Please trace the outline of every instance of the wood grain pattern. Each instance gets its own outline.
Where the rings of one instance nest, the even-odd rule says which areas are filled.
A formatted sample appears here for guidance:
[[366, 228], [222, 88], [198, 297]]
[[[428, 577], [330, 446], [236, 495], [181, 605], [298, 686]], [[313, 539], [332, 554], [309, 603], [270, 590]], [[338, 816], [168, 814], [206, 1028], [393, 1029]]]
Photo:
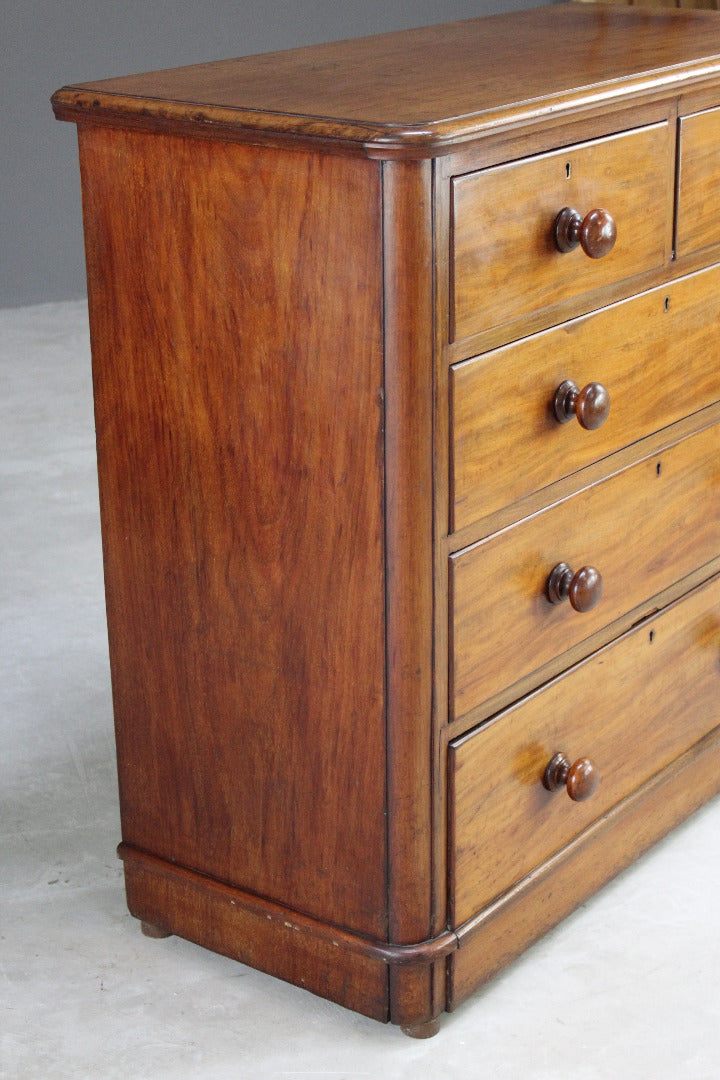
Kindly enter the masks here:
[[[423, 940], [433, 933], [432, 879], [433, 873], [433, 760], [432, 756], [434, 655], [433, 650], [433, 469], [432, 438], [433, 326], [432, 169], [428, 162], [394, 162], [383, 165], [385, 287], [385, 458], [388, 481], [386, 489], [388, 693], [388, 820], [390, 940], [399, 943]], [[391, 1017], [396, 1024], [427, 1022], [444, 1009], [444, 1000], [433, 996], [433, 971], [426, 969], [394, 968], [390, 969]]]
[[[450, 275], [444, 267], [451, 250], [451, 223], [450, 190], [453, 178], [553, 151], [559, 147], [576, 146], [621, 132], [647, 127], [657, 123], [667, 123], [675, 130], [678, 105], [661, 99], [650, 103], [634, 102], [630, 108], [627, 102], [619, 101], [617, 108], [591, 115], [581, 114], [561, 119], [557, 126], [541, 125], [519, 126], [508, 131], [489, 133], [474, 144], [459, 147], [435, 161], [439, 226], [438, 239], [444, 241], [437, 249], [439, 324], [445, 333], [440, 343], [450, 364], [457, 362], [586, 313], [591, 307], [604, 306], [623, 299], [635, 292], [650, 288], [672, 275], [681, 276], [672, 262], [633, 278], [615, 282], [593, 293], [591, 304], [586, 293], [566, 299], [532, 314], [455, 342], [450, 342]], [[667, 219], [667, 246], [671, 250], [673, 242], [673, 220]], [[674, 175], [668, 174], [669, 189], [674, 185]], [[684, 274], [696, 269], [695, 265], [687, 264]], [[667, 198], [674, 201], [674, 191]]]
[[[720, 24], [712, 13], [654, 11], [598, 5], [546, 5], [536, 10], [64, 88], [52, 98], [56, 116], [79, 122], [107, 601], [128, 905], [146, 927], [173, 932], [420, 1036], [435, 1033], [436, 1018], [716, 788], [717, 738], [709, 735], [720, 674], [720, 579], [694, 593], [720, 566], [720, 402], [713, 344], [720, 315], [720, 266], [704, 271], [713, 250], [678, 228], [687, 253], [672, 259], [677, 117], [720, 103]], [[552, 239], [555, 217], [567, 205], [609, 212], [618, 227], [599, 214], [604, 246], [559, 254]], [[709, 169], [712, 137], [684, 119], [680, 196], [690, 208]], [[567, 378], [579, 386], [575, 410], [592, 431], [549, 420], [556, 389]], [[570, 567], [557, 588], [582, 612], [546, 599], [546, 576], [561, 561]], [[542, 787], [543, 769], [558, 751], [569, 758], [548, 777], [555, 794]], [[448, 930], [448, 859], [454, 922]]]
[[[150, 126], [180, 123], [200, 134], [210, 129], [247, 140], [258, 133], [353, 142], [385, 155], [394, 151], [430, 154], [485, 133], [542, 120], [561, 121], [567, 114], [595, 109], [632, 98], [638, 104], [690, 82], [697, 89], [720, 77], [720, 27], [712, 13], [640, 10], [579, 5], [563, 5], [404, 31], [391, 34], [65, 87], [53, 100], [58, 117], [80, 120], [92, 117]], [[537, 63], [537, 57], [553, 55], [552, 64]]]
[[[669, 183], [673, 147], [668, 124], [658, 124], [456, 178], [452, 184], [453, 232], [450, 340], [462, 339], [572, 297], [662, 265], [670, 253], [666, 248], [667, 224], [673, 215]], [[563, 254], [555, 246], [553, 231], [557, 214], [568, 205], [584, 215], [592, 208], [605, 208], [617, 222], [617, 240], [612, 251], [601, 260], [589, 259], [580, 248]]]
[[383, 516], [380, 172], [374, 163], [99, 129], [80, 130], [90, 285], [100, 488], [124, 840], [159, 857], [380, 938], [387, 934], [385, 779], [385, 600]]
[[422, 940], [431, 933], [431, 896], [429, 888], [432, 847], [431, 818], [432, 776], [429, 751], [432, 738], [433, 616], [432, 297], [432, 177], [429, 163], [390, 163], [384, 167], [385, 335], [385, 393], [387, 490], [388, 690], [390, 725], [388, 730], [391, 880], [391, 939], [397, 942]]
[[[720, 682], [720, 583], [715, 582], [633, 631], [450, 748], [453, 925], [457, 927], [664, 767], [717, 725]], [[570, 761], [588, 755], [601, 776], [599, 786], [589, 801], [573, 804], [564, 791], [550, 793], [543, 786], [544, 770], [555, 752], [564, 752]]]
[[296, 912], [238, 890], [223, 883], [170, 864], [122, 845], [120, 852], [123, 859], [129, 911], [137, 917], [160, 927], [172, 927], [173, 933], [233, 959], [262, 970], [379, 1021], [387, 1022], [389, 1018], [388, 987], [388, 966], [382, 956], [362, 951], [340, 931], [319, 933], [320, 928]]
[[[490, 696], [586, 638], [627, 611], [647, 606], [655, 595], [720, 552], [720, 427], [712, 426], [653, 456], [452, 557], [451, 562], [454, 692], [455, 717], [461, 716]], [[575, 568], [591, 563], [603, 577], [603, 600], [591, 611], [580, 615], [566, 604], [554, 606], [546, 599], [546, 579], [555, 565], [563, 560]]]
[[651, 847], [652, 845], [720, 791], [720, 729], [716, 729], [605, 815], [513, 889], [465, 925], [458, 933], [459, 947], [449, 961], [448, 1010], [452, 1010], [469, 995]]
[[[476, 357], [451, 369], [453, 502], [451, 528], [460, 529], [535, 490], [540, 489], [710, 404], [720, 398], [720, 373], [715, 362], [720, 311], [720, 268], [712, 268], [502, 349]], [[568, 377], [582, 387], [596, 379], [609, 390], [611, 406], [606, 422], [594, 432], [583, 431], [575, 421], [560, 426], [550, 410], [556, 388]]]
[[720, 109], [712, 109], [691, 116], [683, 117], [680, 122], [680, 152], [678, 194], [676, 250], [679, 258], [720, 243], [720, 216], [717, 209], [720, 198], [720, 170], [717, 153], [720, 140]]

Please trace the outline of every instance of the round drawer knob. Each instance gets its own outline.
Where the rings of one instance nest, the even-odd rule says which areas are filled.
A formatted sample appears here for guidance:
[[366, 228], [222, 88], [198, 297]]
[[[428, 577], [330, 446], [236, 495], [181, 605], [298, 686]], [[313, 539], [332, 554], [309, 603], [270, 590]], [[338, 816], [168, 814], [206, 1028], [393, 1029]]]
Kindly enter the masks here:
[[554, 567], [547, 580], [547, 597], [552, 604], [558, 604], [568, 600], [575, 611], [583, 613], [592, 610], [601, 599], [603, 583], [601, 574], [595, 567], [583, 566], [575, 573], [566, 563], [561, 562]]
[[584, 252], [589, 258], [598, 259], [608, 254], [614, 246], [617, 235], [617, 227], [615, 221], [609, 212], [601, 208], [593, 209], [583, 218], [579, 212], [566, 206], [556, 217], [554, 229], [554, 236], [557, 249], [562, 253], [574, 250], [579, 244]]
[[572, 380], [564, 380], [555, 392], [553, 403], [555, 417], [561, 423], [568, 423], [574, 416], [578, 421], [580, 426], [587, 430], [595, 430], [603, 424], [609, 415], [610, 399], [607, 389], [599, 382], [590, 382], [581, 391]]
[[570, 798], [574, 801], [583, 801], [591, 797], [597, 789], [600, 777], [596, 765], [588, 758], [580, 758], [572, 764], [564, 753], [558, 752], [553, 755], [548, 764], [543, 775], [543, 784], [546, 789], [553, 792], [565, 787]]

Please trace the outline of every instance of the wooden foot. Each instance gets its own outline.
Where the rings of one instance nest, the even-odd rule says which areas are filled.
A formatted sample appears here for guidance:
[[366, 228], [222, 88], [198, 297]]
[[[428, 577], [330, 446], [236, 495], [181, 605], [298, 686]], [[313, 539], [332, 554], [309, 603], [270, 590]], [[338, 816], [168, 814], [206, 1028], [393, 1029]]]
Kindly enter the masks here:
[[165, 938], [171, 936], [171, 932], [158, 925], [141, 920], [141, 930], [144, 935], [150, 938], [159, 939]]
[[402, 1026], [403, 1033], [412, 1038], [421, 1039], [431, 1038], [437, 1034], [440, 1028], [440, 1019], [436, 1018], [427, 1022], [415, 1025]]

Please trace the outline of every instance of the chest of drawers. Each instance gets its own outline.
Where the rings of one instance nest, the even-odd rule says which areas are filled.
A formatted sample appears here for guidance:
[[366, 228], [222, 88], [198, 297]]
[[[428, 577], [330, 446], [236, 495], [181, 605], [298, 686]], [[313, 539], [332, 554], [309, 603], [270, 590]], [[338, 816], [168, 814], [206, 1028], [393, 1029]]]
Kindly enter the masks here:
[[277, 54], [66, 87], [52, 99], [57, 117], [78, 123], [86, 242], [106, 590], [128, 905], [149, 934], [176, 933], [416, 1035], [432, 1034], [439, 1014], [460, 1001], [720, 788], [720, 368], [717, 357], [720, 320], [720, 23], [714, 14], [566, 5]]

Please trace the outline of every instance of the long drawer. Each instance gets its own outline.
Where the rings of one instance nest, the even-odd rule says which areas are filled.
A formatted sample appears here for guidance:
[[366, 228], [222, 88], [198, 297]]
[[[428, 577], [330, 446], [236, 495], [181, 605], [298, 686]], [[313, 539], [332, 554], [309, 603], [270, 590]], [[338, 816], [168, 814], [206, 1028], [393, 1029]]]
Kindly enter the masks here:
[[[544, 308], [662, 265], [669, 256], [672, 220], [673, 141], [665, 122], [459, 176], [452, 180], [451, 339], [462, 339]], [[615, 221], [618, 235], [613, 249], [605, 256], [588, 258], [580, 247], [560, 253], [553, 239], [557, 215], [566, 207], [576, 210], [583, 218], [593, 209], [605, 210]]]
[[[450, 858], [453, 925], [460, 925], [720, 723], [720, 579], [715, 579], [627, 634], [482, 727], [451, 744], [449, 754], [451, 836]], [[546, 766], [555, 753], [562, 753], [572, 765], [587, 756], [600, 778], [596, 791], [585, 801], [572, 801], [564, 787], [551, 792], [542, 784]]]
[[[714, 267], [458, 365], [451, 369], [452, 490], [451, 495], [451, 528], [458, 529], [613, 452], [696, 411], [720, 398], [720, 371], [717, 328], [720, 323], [720, 267]], [[571, 380], [579, 391], [580, 405], [559, 421], [553, 406], [558, 390]], [[599, 410], [587, 415], [594, 383], [604, 388], [610, 408], [604, 421]]]
[[[720, 554], [720, 425], [712, 425], [650, 457], [450, 557], [452, 713], [459, 717], [640, 605]], [[593, 567], [602, 576], [602, 597], [591, 610], [577, 611], [570, 602], [550, 603], [546, 584], [554, 568], [563, 562], [576, 574], [582, 567]]]

